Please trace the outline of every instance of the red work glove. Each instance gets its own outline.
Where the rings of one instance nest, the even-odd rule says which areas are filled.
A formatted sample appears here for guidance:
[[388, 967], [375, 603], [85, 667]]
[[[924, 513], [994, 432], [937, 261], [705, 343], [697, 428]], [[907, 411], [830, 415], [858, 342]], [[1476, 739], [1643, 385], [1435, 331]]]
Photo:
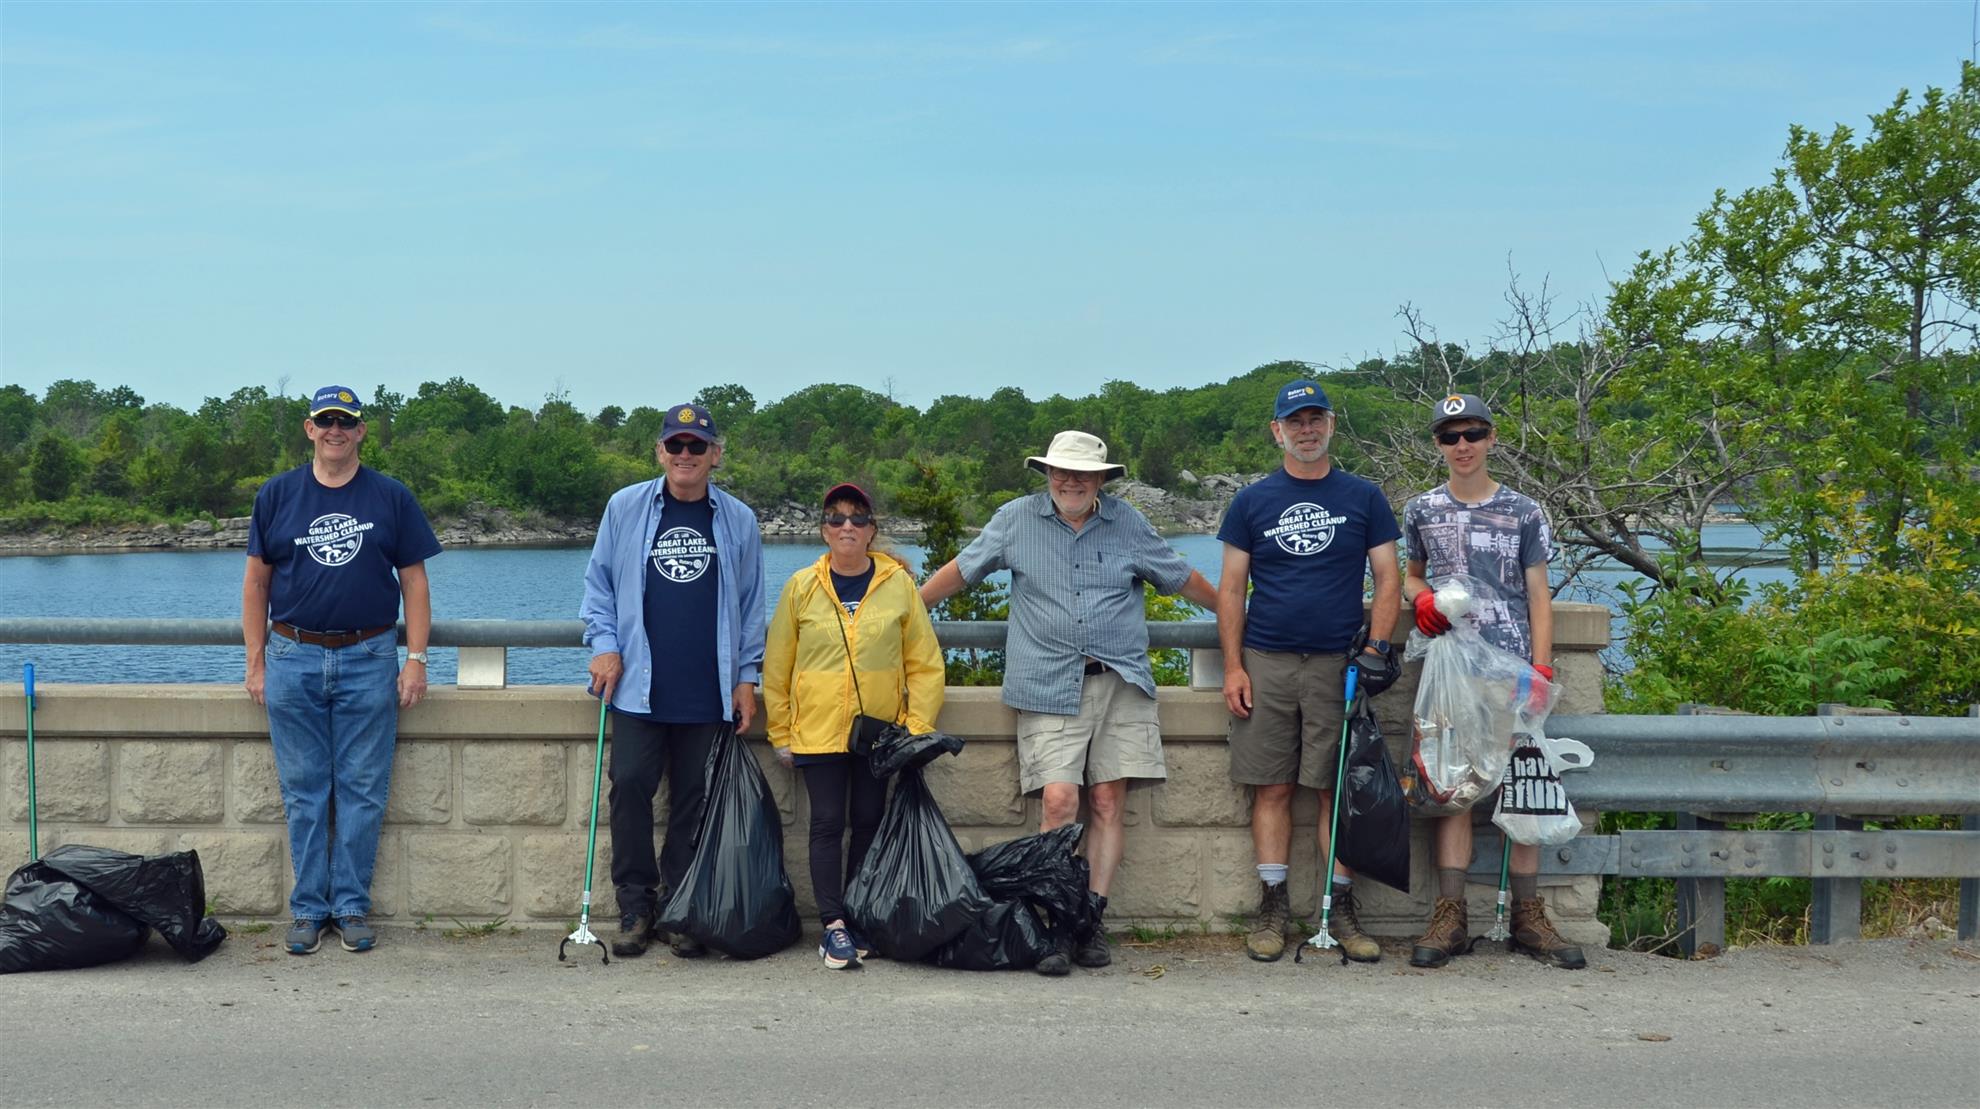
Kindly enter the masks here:
[[1451, 625], [1449, 619], [1435, 607], [1434, 590], [1426, 588], [1417, 594], [1413, 603], [1416, 627], [1425, 636], [1434, 637], [1448, 631]]
[[1555, 672], [1551, 666], [1544, 664], [1533, 664], [1534, 675], [1540, 680], [1529, 681], [1529, 691], [1526, 704], [1527, 714], [1537, 716], [1549, 711], [1553, 697]]

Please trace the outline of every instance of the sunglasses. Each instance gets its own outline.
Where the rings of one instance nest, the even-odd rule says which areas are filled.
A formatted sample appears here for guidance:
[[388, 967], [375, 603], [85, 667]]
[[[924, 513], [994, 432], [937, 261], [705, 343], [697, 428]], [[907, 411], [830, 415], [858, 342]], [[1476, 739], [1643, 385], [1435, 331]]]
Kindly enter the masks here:
[[679, 455], [684, 451], [694, 456], [702, 456], [708, 452], [710, 445], [707, 441], [687, 438], [668, 439], [664, 443], [664, 448], [669, 455]]
[[1455, 445], [1461, 440], [1474, 443], [1482, 441], [1492, 434], [1492, 429], [1488, 427], [1474, 427], [1461, 430], [1437, 432], [1436, 437], [1438, 442], [1444, 445]]
[[343, 414], [322, 413], [312, 417], [312, 421], [318, 428], [327, 429], [334, 427], [349, 430], [358, 427], [362, 422], [359, 417]]
[[863, 513], [850, 515], [839, 513], [828, 513], [823, 518], [824, 525], [831, 527], [839, 527], [849, 523], [858, 528], [864, 528], [872, 525], [874, 519], [872, 515]]

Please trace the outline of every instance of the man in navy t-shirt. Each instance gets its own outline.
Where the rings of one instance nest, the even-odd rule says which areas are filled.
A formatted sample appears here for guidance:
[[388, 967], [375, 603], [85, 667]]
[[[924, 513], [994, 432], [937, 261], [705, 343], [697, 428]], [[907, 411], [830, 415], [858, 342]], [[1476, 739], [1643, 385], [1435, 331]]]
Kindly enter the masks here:
[[[1364, 573], [1374, 580], [1367, 643], [1346, 664], [1360, 668], [1357, 698], [1382, 691], [1397, 672], [1388, 639], [1399, 616], [1401, 576], [1395, 549], [1401, 530], [1379, 487], [1333, 466], [1328, 452], [1336, 418], [1319, 384], [1298, 379], [1279, 391], [1270, 428], [1283, 453], [1283, 468], [1237, 493], [1218, 532], [1224, 547], [1217, 622], [1225, 663], [1224, 695], [1233, 719], [1229, 740], [1232, 781], [1252, 787], [1252, 834], [1262, 888], [1261, 908], [1246, 947], [1253, 958], [1268, 962], [1280, 958], [1291, 907], [1286, 883], [1291, 843], [1291, 803], [1297, 785], [1320, 790], [1319, 852], [1327, 855], [1335, 764], [1324, 756], [1341, 737], [1345, 711], [1342, 657], [1362, 638]], [[1349, 959], [1378, 960], [1380, 948], [1360, 928], [1348, 869], [1335, 867], [1330, 929]]]
[[[330, 385], [316, 392], [304, 430], [313, 447], [312, 462], [271, 478], [257, 493], [252, 512], [242, 609], [247, 692], [268, 710], [270, 734], [289, 831], [294, 884], [289, 898], [293, 921], [285, 942], [291, 954], [313, 953], [326, 927], [335, 926], [347, 951], [370, 950], [377, 938], [368, 924], [370, 885], [389, 786], [398, 711], [424, 697], [431, 605], [424, 561], [442, 550], [418, 503], [405, 486], [357, 461], [366, 430], [358, 397], [348, 388]], [[400, 668], [396, 630], [403, 595], [408, 655]]]

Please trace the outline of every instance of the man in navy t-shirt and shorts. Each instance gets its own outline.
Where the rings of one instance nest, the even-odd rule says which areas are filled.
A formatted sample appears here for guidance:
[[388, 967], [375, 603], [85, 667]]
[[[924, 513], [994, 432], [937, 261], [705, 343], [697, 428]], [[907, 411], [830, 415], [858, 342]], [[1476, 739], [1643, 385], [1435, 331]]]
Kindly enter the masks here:
[[[1318, 383], [1297, 379], [1278, 392], [1270, 428], [1283, 453], [1282, 469], [1239, 491], [1226, 513], [1218, 538], [1224, 543], [1217, 625], [1225, 660], [1224, 695], [1233, 720], [1229, 738], [1231, 779], [1252, 788], [1252, 835], [1262, 891], [1256, 926], [1246, 940], [1251, 958], [1269, 962], [1283, 956], [1290, 906], [1286, 884], [1292, 832], [1291, 805], [1297, 785], [1320, 791], [1319, 854], [1326, 857], [1336, 763], [1327, 756], [1341, 737], [1345, 711], [1343, 659], [1362, 638], [1364, 574], [1373, 578], [1373, 601], [1365, 643], [1345, 664], [1358, 667], [1357, 698], [1381, 692], [1398, 673], [1389, 639], [1399, 615], [1401, 578], [1395, 545], [1401, 533], [1394, 514], [1377, 485], [1334, 467], [1328, 454], [1336, 416]], [[1348, 868], [1335, 866], [1330, 930], [1348, 958], [1369, 963], [1379, 959], [1380, 947], [1360, 929]]]
[[[424, 697], [431, 604], [424, 562], [442, 550], [416, 499], [401, 483], [358, 463], [365, 430], [361, 401], [345, 386], [318, 389], [303, 428], [314, 449], [311, 462], [271, 478], [257, 493], [252, 512], [242, 607], [247, 692], [268, 710], [270, 736], [288, 825], [294, 882], [289, 900], [293, 921], [284, 943], [290, 954], [314, 953], [327, 926], [337, 928], [346, 951], [368, 951], [377, 940], [368, 922], [371, 880], [388, 793], [399, 711]], [[400, 667], [396, 629], [403, 595], [408, 654]]]

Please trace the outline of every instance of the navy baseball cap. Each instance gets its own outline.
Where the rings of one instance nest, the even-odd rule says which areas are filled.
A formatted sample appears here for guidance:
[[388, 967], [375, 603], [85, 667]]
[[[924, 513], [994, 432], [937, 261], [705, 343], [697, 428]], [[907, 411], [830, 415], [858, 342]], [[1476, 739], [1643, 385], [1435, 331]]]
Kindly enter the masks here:
[[662, 442], [683, 435], [713, 443], [716, 437], [716, 430], [708, 410], [697, 404], [688, 403], [675, 406], [669, 409], [664, 420], [659, 438]]
[[1480, 397], [1472, 394], [1453, 394], [1433, 404], [1433, 418], [1429, 428], [1434, 432], [1445, 423], [1461, 419], [1476, 419], [1491, 427], [1494, 423], [1490, 409]]
[[317, 390], [313, 397], [309, 413], [312, 417], [327, 411], [341, 411], [361, 419], [363, 415], [362, 405], [356, 394], [349, 388], [338, 385], [328, 385]]
[[1331, 413], [1331, 406], [1325, 393], [1317, 383], [1308, 379], [1298, 379], [1285, 386], [1277, 396], [1274, 412], [1274, 419], [1282, 420], [1296, 412], [1313, 406]]

